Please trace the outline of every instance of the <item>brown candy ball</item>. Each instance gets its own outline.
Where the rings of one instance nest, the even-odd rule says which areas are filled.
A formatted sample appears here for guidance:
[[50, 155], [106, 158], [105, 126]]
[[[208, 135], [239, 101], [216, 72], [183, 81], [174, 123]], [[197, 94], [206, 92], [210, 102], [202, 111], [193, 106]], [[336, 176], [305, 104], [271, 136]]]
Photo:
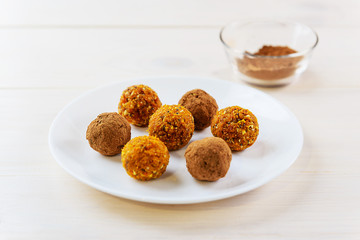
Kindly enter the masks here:
[[185, 93], [179, 101], [179, 104], [183, 106], [189, 110], [192, 114], [194, 118], [195, 126], [195, 130], [201, 130], [209, 126], [210, 126], [211, 120], [215, 114], [218, 109], [218, 106], [216, 101], [213, 97], [203, 90], [199, 89], [195, 89]]
[[90, 123], [87, 129], [86, 138], [93, 149], [104, 155], [110, 156], [115, 155], [120, 153], [124, 145], [130, 140], [131, 136], [131, 128], [129, 124], [126, 119], [122, 116], [115, 112], [108, 113], [103, 113], [97, 116], [97, 118]]
[[230, 149], [226, 142], [223, 139], [215, 137], [209, 137], [196, 141], [192, 142], [187, 148], [185, 153], [186, 163], [187, 168], [189, 172], [192, 176], [198, 180], [211, 181], [215, 181], [225, 176], [229, 169], [232, 157], [232, 154]]

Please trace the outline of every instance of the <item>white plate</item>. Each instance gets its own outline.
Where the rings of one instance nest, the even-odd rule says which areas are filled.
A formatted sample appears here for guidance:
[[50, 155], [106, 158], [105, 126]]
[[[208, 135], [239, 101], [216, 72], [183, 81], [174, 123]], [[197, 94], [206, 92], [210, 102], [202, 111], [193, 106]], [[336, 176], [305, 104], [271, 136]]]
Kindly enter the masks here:
[[[303, 136], [301, 127], [297, 119], [285, 106], [266, 94], [252, 88], [222, 80], [194, 77], [152, 77], [119, 82], [98, 88], [83, 95], [73, 101], [60, 112], [52, 124], [49, 135], [49, 143], [52, 154], [60, 165], [69, 173], [82, 182], [101, 191], [117, 196], [129, 199], [146, 202], [172, 204], [181, 204], [205, 202], [226, 198], [250, 191], [266, 183], [286, 170], [297, 158], [301, 150], [303, 142]], [[146, 182], [138, 181], [129, 177], [122, 166], [120, 155], [112, 157], [105, 157], [90, 148], [85, 136], [88, 124], [99, 114], [103, 112], [116, 112], [118, 103], [123, 90], [128, 86], [142, 83], [148, 85], [157, 92], [163, 104], [176, 104], [185, 92], [192, 89], [200, 88], [206, 91], [216, 99], [220, 108], [236, 105], [249, 109], [258, 117], [260, 133], [254, 145], [242, 152], [234, 152], [230, 168], [226, 176], [215, 182], [203, 182], [195, 180], [187, 171], [184, 157], [185, 147], [177, 151], [170, 152], [170, 161], [166, 172], [158, 179]], [[191, 142], [211, 135], [210, 127], [202, 131], [194, 133]], [[132, 137], [147, 135], [146, 128], [140, 128], [132, 126]]]

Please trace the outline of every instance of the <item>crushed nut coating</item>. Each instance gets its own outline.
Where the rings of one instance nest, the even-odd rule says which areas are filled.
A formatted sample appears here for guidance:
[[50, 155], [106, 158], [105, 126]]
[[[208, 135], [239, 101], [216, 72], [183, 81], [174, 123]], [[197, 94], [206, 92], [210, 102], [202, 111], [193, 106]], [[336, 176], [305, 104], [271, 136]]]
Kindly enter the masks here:
[[167, 146], [168, 150], [177, 150], [185, 146], [190, 140], [193, 134], [195, 126], [194, 123], [194, 119], [191, 113], [184, 107], [180, 105], [163, 105], [151, 116], [149, 124], [149, 135], [158, 137]]
[[135, 125], [140, 127], [144, 127], [148, 125], [150, 117], [162, 104], [156, 92], [148, 86], [140, 84], [141, 85], [134, 85], [129, 87], [125, 90], [123, 92], [118, 105], [118, 112], [127, 119], [128, 122]]
[[122, 151], [121, 156], [123, 166], [128, 174], [132, 177], [138, 180], [145, 181], [153, 179], [158, 178], [165, 172], [170, 158], [169, 152], [164, 143], [157, 138], [152, 136], [141, 136], [132, 139], [125, 145]]
[[256, 140], [259, 133], [259, 127], [257, 119], [253, 113], [247, 109], [242, 108], [238, 106], [233, 106], [222, 109], [217, 112], [212, 120], [211, 125], [211, 131], [214, 136], [224, 139], [229, 146], [231, 150], [237, 151], [241, 151], [253, 145]]

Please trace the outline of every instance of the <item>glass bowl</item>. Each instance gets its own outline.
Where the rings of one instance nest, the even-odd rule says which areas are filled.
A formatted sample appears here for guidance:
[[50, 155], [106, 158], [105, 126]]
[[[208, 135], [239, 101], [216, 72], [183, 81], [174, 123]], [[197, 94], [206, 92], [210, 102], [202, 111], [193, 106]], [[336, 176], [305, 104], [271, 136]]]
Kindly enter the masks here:
[[222, 28], [220, 35], [220, 39], [224, 46], [226, 53], [236, 75], [240, 79], [252, 84], [263, 86], [274, 86], [285, 85], [295, 81], [300, 74], [306, 70], [312, 53], [318, 42], [318, 37], [315, 31], [309, 27], [300, 23], [292, 22], [264, 21], [242, 22], [234, 22]]

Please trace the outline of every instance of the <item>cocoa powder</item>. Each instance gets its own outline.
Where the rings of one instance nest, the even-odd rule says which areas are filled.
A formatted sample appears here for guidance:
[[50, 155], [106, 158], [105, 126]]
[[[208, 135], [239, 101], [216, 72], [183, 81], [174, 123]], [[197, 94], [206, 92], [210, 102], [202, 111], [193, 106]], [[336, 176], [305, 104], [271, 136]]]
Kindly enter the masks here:
[[253, 57], [246, 55], [241, 60], [240, 58], [236, 59], [237, 63], [238, 70], [242, 73], [250, 77], [265, 80], [276, 80], [284, 78], [289, 77], [294, 74], [297, 68], [297, 64], [302, 58], [302, 56], [292, 57], [285, 57], [275, 58], [281, 56], [285, 56], [293, 53], [297, 53], [297, 51], [286, 46], [275, 46], [265, 45], [255, 53], [250, 55], [255, 55]]

